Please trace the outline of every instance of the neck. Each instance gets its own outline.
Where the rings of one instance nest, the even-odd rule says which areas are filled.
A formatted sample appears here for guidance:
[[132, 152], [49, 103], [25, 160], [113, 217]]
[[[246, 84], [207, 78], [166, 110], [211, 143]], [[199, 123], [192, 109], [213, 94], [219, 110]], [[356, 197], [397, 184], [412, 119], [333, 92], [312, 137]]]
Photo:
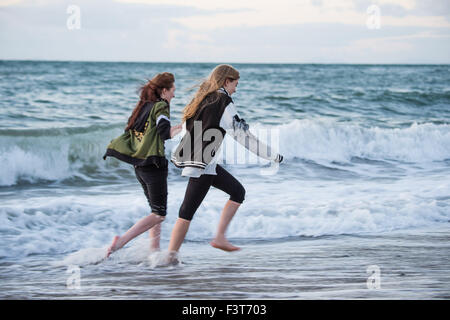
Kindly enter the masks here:
[[231, 97], [230, 93], [228, 92], [229, 91], [224, 88], [224, 87], [220, 87], [227, 93], [227, 95]]

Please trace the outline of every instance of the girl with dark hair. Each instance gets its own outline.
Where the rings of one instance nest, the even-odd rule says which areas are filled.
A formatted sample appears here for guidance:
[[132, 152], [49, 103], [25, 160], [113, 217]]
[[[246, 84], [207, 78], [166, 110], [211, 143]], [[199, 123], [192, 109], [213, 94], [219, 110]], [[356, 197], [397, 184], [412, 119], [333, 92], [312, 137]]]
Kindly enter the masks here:
[[182, 129], [181, 124], [174, 126], [170, 126], [170, 101], [175, 95], [175, 80], [173, 74], [166, 72], [157, 75], [140, 88], [140, 99], [129, 118], [124, 134], [111, 141], [103, 158], [111, 156], [131, 164], [134, 166], [136, 176], [142, 187], [151, 208], [151, 213], [136, 223], [123, 235], [114, 237], [111, 244], [107, 250], [106, 257], [123, 246], [137, 236], [150, 229], [151, 249], [155, 250], [159, 249], [160, 231], [160, 224], [166, 216], [167, 194], [168, 161], [165, 157], [164, 141], [178, 134]]

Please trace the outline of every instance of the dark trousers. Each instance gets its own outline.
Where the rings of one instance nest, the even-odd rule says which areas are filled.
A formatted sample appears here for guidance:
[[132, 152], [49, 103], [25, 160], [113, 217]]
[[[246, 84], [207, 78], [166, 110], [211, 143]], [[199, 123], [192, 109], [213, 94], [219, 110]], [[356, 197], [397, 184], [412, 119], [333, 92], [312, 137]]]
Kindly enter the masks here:
[[147, 166], [145, 167], [135, 167], [135, 173], [138, 180], [142, 186], [145, 195], [151, 208], [152, 212], [161, 216], [165, 216], [167, 207], [167, 194], [168, 196], [167, 186], [168, 168], [159, 168], [155, 166]]

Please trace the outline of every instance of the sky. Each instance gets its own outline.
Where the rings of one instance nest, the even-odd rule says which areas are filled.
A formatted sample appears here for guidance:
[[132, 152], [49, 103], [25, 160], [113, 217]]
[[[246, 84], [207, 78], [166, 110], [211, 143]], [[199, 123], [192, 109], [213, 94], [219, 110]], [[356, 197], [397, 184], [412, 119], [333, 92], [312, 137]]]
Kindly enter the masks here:
[[0, 59], [25, 60], [125, 61], [150, 62], [215, 62], [238, 63], [388, 63], [450, 63], [450, 0], [230, 0], [199, 0], [195, 1], [167, 0], [0, 0]]

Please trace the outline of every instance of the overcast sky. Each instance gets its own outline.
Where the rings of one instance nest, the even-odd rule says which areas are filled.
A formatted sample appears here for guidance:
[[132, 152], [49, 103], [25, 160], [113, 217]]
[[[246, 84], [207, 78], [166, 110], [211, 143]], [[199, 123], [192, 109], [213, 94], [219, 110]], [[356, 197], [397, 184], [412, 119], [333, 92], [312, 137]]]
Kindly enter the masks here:
[[[303, 63], [450, 63], [450, 0], [240, 0], [200, 0], [194, 1], [174, 0], [41, 0], [0, 0], [0, 59], [123, 61], [164, 62], [208, 62]], [[75, 5], [75, 11], [68, 10], [71, 5]]]

